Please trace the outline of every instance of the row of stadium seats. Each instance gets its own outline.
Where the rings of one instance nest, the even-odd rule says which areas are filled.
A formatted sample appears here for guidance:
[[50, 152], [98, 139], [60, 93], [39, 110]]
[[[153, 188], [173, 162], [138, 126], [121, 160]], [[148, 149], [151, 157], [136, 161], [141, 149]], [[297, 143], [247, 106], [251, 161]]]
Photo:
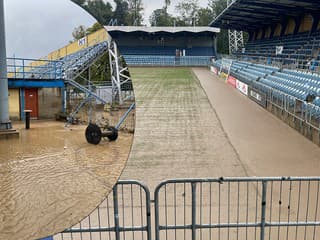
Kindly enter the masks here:
[[73, 54], [68, 55], [65, 57], [60, 59], [63, 63], [63, 78], [72, 79], [78, 74], [86, 67], [90, 64], [97, 59], [97, 57], [109, 50], [108, 49], [108, 43], [105, 41], [89, 47], [79, 51]]
[[208, 66], [209, 63], [211, 59], [211, 57], [202, 56], [190, 57], [189, 56], [181, 57], [168, 56], [150, 55], [146, 56], [142, 55], [123, 55], [124, 58], [127, 64], [127, 65], [132, 66]]
[[[271, 39], [266, 39], [251, 41], [246, 44], [244, 54], [241, 49], [237, 52], [237, 56], [242, 58], [247, 57], [247, 59], [256, 59], [260, 57], [271, 58], [279, 58], [285, 60], [284, 64], [289, 64], [295, 61], [301, 61], [305, 64], [311, 59], [313, 58], [315, 52], [319, 51], [320, 37], [320, 32], [316, 32], [311, 34], [307, 33], [301, 33], [296, 35], [292, 35], [280, 37], [275, 37]], [[276, 54], [276, 46], [283, 46], [283, 50], [281, 54]], [[320, 55], [318, 54], [315, 60], [314, 66], [318, 66], [319, 64], [318, 59], [320, 62]]]
[[151, 46], [153, 47], [138, 47], [120, 46], [119, 49], [122, 55], [152, 55], [150, 56], [157, 55], [172, 56], [176, 56], [176, 51], [177, 49], [181, 51], [185, 49], [185, 55], [188, 56], [213, 56], [215, 55], [214, 50], [214, 48], [210, 47], [195, 47], [183, 49], [176, 47], [161, 46], [157, 47]]
[[[270, 87], [270, 88], [278, 90], [284, 93], [303, 101], [307, 100], [308, 96], [313, 96], [312, 101], [313, 104], [320, 107], [320, 75], [306, 72], [296, 71], [285, 69], [282, 70], [278, 68], [259, 64], [255, 64], [247, 62], [233, 61], [230, 70], [231, 75], [237, 78], [247, 84], [255, 86], [258, 82], [260, 87], [266, 86], [266, 88]], [[220, 69], [223, 65], [222, 60], [217, 60], [214, 64], [214, 66]], [[319, 114], [320, 117], [320, 111]]]

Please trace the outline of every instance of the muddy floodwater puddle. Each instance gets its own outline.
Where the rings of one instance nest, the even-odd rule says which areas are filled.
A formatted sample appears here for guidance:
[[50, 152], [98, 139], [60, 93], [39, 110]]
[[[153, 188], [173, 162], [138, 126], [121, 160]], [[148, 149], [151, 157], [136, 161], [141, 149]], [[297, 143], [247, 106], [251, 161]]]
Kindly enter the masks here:
[[132, 144], [133, 134], [121, 132], [116, 142], [103, 141], [97, 146], [88, 144], [85, 139], [84, 134], [86, 126], [73, 126], [65, 129], [62, 122], [33, 122], [30, 130], [23, 129], [23, 125], [15, 124], [14, 128], [20, 128], [20, 137], [6, 140], [0, 138], [0, 240], [15, 239], [21, 240], [41, 238], [61, 231], [77, 223], [89, 214], [109, 193], [123, 170]]

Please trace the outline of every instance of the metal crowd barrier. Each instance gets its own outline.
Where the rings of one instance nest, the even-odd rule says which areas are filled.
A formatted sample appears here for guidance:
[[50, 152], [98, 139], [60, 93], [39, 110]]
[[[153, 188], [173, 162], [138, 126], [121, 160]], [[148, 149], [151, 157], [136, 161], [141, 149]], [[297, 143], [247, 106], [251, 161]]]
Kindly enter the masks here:
[[56, 240], [84, 240], [123, 239], [151, 240], [151, 232], [150, 193], [147, 187], [141, 183], [136, 181], [119, 181], [113, 189], [111, 194], [86, 218], [78, 224], [53, 237]]
[[[288, 122], [289, 120], [295, 124], [293, 127], [311, 139], [313, 136], [312, 131], [316, 131], [318, 136], [318, 141], [320, 144], [320, 107], [313, 104], [305, 101], [300, 100], [293, 96], [287, 94], [279, 90], [274, 89], [268, 86], [258, 82], [255, 82], [252, 86], [257, 89], [265, 93], [266, 93], [268, 105], [272, 108], [269, 110], [275, 109], [279, 110], [284, 121]], [[288, 124], [290, 125], [290, 121]]]
[[[213, 239], [262, 240], [315, 240], [320, 238], [319, 194], [320, 188], [320, 177], [272, 177], [266, 178], [247, 177], [243, 178], [184, 179], [177, 179], [165, 181], [159, 184], [154, 191], [154, 201], [150, 200], [150, 193], [147, 187], [137, 181], [121, 181], [117, 184], [108, 198], [89, 216], [79, 224], [55, 236], [54, 239], [75, 239], [84, 240], [120, 239], [173, 240], [209, 240]], [[153, 216], [150, 209], [154, 209]]]

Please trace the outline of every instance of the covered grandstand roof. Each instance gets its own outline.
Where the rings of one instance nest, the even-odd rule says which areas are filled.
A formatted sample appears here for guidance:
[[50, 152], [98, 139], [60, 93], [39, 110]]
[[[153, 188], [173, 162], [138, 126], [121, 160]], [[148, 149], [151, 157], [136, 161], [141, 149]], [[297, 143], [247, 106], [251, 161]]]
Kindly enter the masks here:
[[200, 33], [204, 32], [219, 33], [220, 29], [219, 28], [209, 27], [156, 27], [136, 26], [105, 26], [106, 30], [110, 33], [115, 32], [123, 32], [130, 33], [134, 32], [155, 33], [163, 32], [168, 33], [179, 33], [183, 32], [194, 33]]
[[297, 17], [304, 13], [319, 13], [320, 9], [320, 1], [318, 0], [247, 0], [235, 0], [232, 4], [221, 13], [210, 25], [213, 27], [217, 27], [229, 29], [242, 30], [251, 31], [249, 30], [254, 30], [276, 23], [281, 22], [285, 18], [289, 16], [293, 17]]

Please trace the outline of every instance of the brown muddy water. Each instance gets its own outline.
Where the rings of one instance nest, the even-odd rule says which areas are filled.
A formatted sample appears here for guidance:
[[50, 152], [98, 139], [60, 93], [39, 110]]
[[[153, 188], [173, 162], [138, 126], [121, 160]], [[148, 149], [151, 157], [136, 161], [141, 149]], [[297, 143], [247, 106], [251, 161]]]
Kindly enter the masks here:
[[85, 126], [73, 126], [65, 129], [62, 122], [31, 122], [31, 130], [25, 130], [23, 124], [14, 124], [14, 127], [19, 129], [21, 137], [7, 140], [0, 139], [0, 240], [15, 239], [19, 240], [28, 239], [36, 239], [57, 233], [77, 223], [85, 217], [99, 205], [111, 190], [121, 173], [126, 163], [133, 139], [133, 134], [120, 132], [117, 142], [102, 141], [98, 146], [91, 145], [87, 143], [84, 136]]

